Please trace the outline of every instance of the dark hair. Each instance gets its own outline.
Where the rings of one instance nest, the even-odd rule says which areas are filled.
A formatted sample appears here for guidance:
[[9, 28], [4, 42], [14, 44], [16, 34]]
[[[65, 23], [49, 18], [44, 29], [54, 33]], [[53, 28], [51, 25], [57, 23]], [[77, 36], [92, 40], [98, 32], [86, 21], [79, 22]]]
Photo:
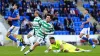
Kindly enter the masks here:
[[49, 15], [51, 19], [53, 19], [53, 15], [51, 14], [47, 14], [48, 17]]
[[13, 6], [16, 5], [18, 9], [19, 6], [20, 5], [14, 2], [13, 5]]
[[49, 39], [56, 39], [54, 37], [50, 37]]

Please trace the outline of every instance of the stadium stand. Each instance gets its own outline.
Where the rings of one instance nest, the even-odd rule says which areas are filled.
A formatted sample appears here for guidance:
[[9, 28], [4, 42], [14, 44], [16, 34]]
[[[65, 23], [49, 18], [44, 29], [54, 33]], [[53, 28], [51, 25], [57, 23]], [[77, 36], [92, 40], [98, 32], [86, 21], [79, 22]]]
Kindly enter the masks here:
[[[23, 21], [24, 19], [25, 18], [30, 21], [32, 21], [34, 17], [33, 16], [35, 10], [39, 10], [41, 14], [41, 17], [44, 19], [45, 14], [47, 13], [51, 13], [55, 14], [53, 13], [58, 12], [58, 14], [54, 16], [58, 18], [52, 22], [55, 22], [55, 24], [58, 23], [59, 20], [60, 25], [64, 26], [65, 27], [59, 30], [54, 29], [56, 30], [54, 34], [59, 35], [67, 35], [71, 34], [69, 30], [67, 30], [65, 25], [64, 24], [65, 22], [63, 21], [67, 18], [72, 20], [72, 25], [69, 24], [68, 28], [69, 26], [69, 28], [74, 30], [76, 32], [74, 34], [78, 35], [81, 30], [80, 26], [82, 23], [81, 22], [82, 16], [81, 18], [82, 14], [74, 3], [75, 2], [71, 1], [66, 2], [62, 1], [61, 2], [59, 1], [51, 3], [53, 2], [41, 2], [40, 0], [36, 2], [34, 1], [26, 1], [22, 0], [16, 3], [20, 4], [19, 5], [19, 10], [21, 11], [20, 15], [21, 13], [20, 20]], [[3, 16], [4, 14], [4, 18], [7, 19], [9, 15], [10, 17], [13, 10], [11, 9], [12, 5], [14, 2], [14, 1], [10, 3], [9, 0], [7, 1], [6, 2], [4, 1], [0, 2], [0, 10], [2, 11], [0, 11]], [[93, 10], [93, 8], [91, 8], [89, 3], [87, 4], [83, 4], [83, 7], [89, 10], [89, 12], [90, 14]], [[100, 12], [100, 4], [97, 4], [97, 7]], [[100, 22], [100, 17], [97, 18], [98, 22]], [[93, 31], [91, 31], [90, 34], [93, 34]], [[8, 4], [9, 3], [11, 4]]]

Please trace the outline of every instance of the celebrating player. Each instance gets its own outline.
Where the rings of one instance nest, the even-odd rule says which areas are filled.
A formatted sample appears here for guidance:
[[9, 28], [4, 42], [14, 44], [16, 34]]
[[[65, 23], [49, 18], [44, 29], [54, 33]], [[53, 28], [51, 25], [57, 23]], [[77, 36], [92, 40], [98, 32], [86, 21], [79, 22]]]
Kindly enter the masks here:
[[24, 53], [24, 55], [27, 55], [28, 53], [33, 51], [43, 40], [43, 38], [50, 34], [53, 34], [54, 32], [54, 28], [52, 24], [49, 22], [52, 20], [53, 16], [50, 14], [49, 13], [46, 17], [46, 20], [42, 20], [39, 22], [41, 25], [40, 29], [36, 32], [36, 38], [35, 36], [36, 40], [32, 48]]
[[59, 40], [55, 40], [55, 38], [54, 37], [50, 37], [49, 39], [50, 41], [50, 45], [48, 49], [44, 51], [46, 52], [44, 53], [47, 53], [51, 50], [53, 49], [53, 52], [57, 53], [60, 52], [90, 52], [92, 50], [86, 50], [79, 48], [76, 47], [63, 41]]
[[[85, 14], [83, 22], [81, 26], [81, 28], [83, 28], [81, 32], [80, 31], [80, 36], [78, 36], [84, 40], [89, 41], [89, 42], [92, 46], [92, 48], [95, 48], [95, 44], [94, 44], [92, 39], [90, 37], [89, 39], [90, 29], [90, 24], [89, 26], [90, 21], [90, 17], [88, 13], [89, 12], [85, 10]], [[86, 37], [82, 36], [85, 35], [86, 35]]]
[[17, 10], [18, 5], [15, 3], [13, 6], [14, 11], [13, 12], [10, 18], [10, 15], [7, 20], [12, 21], [12, 25], [9, 29], [7, 35], [7, 37], [11, 39], [12, 40], [17, 43], [18, 47], [19, 45], [23, 47], [23, 45], [20, 41], [16, 39], [19, 29], [20, 25], [19, 20], [20, 18], [18, 8]]
[[[33, 46], [33, 41], [34, 43], [33, 39], [30, 38], [35, 37], [36, 31], [39, 30], [40, 26], [39, 21], [43, 20], [39, 17], [39, 11], [35, 11], [34, 16], [35, 16], [34, 20], [35, 21], [28, 23], [32, 25], [33, 29], [33, 30], [28, 33], [27, 38], [29, 38], [30, 46]], [[22, 50], [20, 51], [22, 51], [26, 48], [24, 47], [20, 49]]]

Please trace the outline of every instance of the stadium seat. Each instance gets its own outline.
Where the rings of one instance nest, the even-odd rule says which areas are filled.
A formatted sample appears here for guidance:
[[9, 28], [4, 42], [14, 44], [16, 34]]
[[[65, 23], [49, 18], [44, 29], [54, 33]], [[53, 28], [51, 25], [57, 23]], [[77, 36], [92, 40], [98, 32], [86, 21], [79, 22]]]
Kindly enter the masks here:
[[79, 35], [80, 33], [80, 31], [76, 31], [76, 35]]
[[70, 33], [67, 31], [55, 31], [54, 34], [57, 35], [68, 35]]
[[55, 2], [53, 3], [54, 7], [55, 8], [59, 8], [59, 2]]
[[22, 21], [24, 19], [23, 16], [20, 16], [20, 20]]
[[97, 4], [97, 7], [100, 8], [100, 4]]
[[26, 19], [30, 20], [30, 17], [29, 16], [25, 16], [26, 18]]
[[64, 23], [64, 21], [65, 17], [58, 17], [58, 19], [63, 25]]
[[72, 17], [72, 20], [75, 22], [79, 22], [80, 20], [80, 18], [78, 17]]
[[83, 7], [86, 8], [90, 8], [90, 4], [83, 4]]

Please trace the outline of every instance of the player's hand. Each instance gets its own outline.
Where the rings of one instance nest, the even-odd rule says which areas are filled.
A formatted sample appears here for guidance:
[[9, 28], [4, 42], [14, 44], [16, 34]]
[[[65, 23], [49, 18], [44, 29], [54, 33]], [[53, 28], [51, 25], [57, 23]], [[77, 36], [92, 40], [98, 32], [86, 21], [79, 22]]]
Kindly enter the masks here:
[[46, 50], [43, 52], [47, 53], [50, 51]]
[[57, 53], [57, 50], [53, 50], [54, 53]]
[[86, 24], [84, 23], [83, 21], [82, 25]]
[[83, 28], [85, 26], [82, 25], [79, 27]]
[[58, 53], [62, 50], [53, 50], [54, 53]]
[[8, 21], [12, 21], [12, 17], [8, 17]]
[[58, 53], [62, 50], [57, 50], [57, 54]]

